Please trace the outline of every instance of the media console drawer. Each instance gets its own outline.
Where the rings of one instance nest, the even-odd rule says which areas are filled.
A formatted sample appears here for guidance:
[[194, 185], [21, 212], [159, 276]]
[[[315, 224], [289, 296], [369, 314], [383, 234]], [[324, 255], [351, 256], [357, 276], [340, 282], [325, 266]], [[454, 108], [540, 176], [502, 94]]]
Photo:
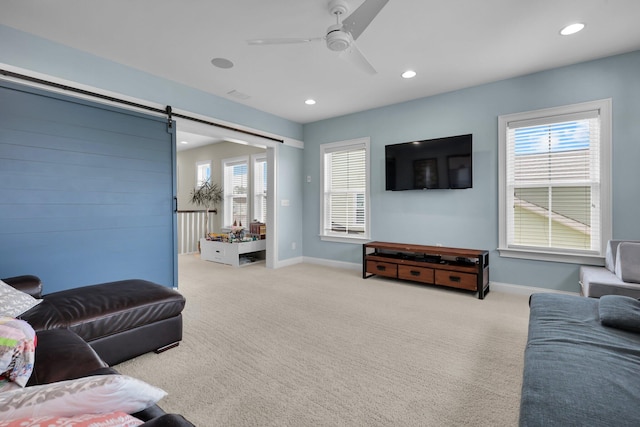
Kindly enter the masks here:
[[477, 277], [475, 274], [463, 273], [453, 271], [441, 270], [436, 270], [435, 275], [435, 283], [440, 285], [470, 290], [477, 290]]
[[418, 281], [426, 283], [434, 283], [434, 270], [430, 268], [418, 267], [414, 266], [402, 265], [398, 265], [398, 278], [407, 280], [411, 280]]
[[367, 261], [366, 266], [367, 272], [378, 275], [396, 278], [398, 275], [398, 268], [397, 264], [377, 261]]

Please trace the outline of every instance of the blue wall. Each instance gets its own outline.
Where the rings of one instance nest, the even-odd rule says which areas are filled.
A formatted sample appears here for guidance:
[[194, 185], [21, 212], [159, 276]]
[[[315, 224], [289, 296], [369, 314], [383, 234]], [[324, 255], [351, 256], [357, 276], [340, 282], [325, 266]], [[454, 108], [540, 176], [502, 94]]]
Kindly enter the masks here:
[[[627, 54], [520, 77], [305, 125], [304, 175], [311, 175], [312, 182], [304, 185], [304, 256], [361, 263], [361, 245], [324, 242], [318, 238], [319, 216], [319, 145], [323, 143], [371, 136], [371, 216], [372, 238], [376, 240], [473, 248], [490, 250], [491, 281], [578, 292], [578, 265], [501, 258], [496, 250], [498, 243], [498, 139], [497, 120], [499, 115], [606, 98], [613, 98], [613, 238], [640, 238], [640, 195], [640, 125], [640, 52]], [[428, 191], [388, 192], [384, 189], [384, 148], [386, 144], [454, 135], [472, 133], [474, 140], [473, 189]]]

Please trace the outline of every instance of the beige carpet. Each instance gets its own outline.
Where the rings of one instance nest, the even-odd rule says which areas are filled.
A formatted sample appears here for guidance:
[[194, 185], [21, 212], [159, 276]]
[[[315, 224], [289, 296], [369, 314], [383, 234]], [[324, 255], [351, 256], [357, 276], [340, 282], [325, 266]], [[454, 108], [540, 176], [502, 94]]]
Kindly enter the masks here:
[[199, 426], [512, 426], [517, 424], [524, 350], [528, 320], [528, 297], [491, 291], [483, 301], [471, 294], [378, 278], [362, 279], [359, 272], [304, 263], [271, 271], [260, 264], [238, 269], [201, 260], [196, 254], [179, 257], [179, 286], [187, 301], [184, 317], [184, 339], [180, 346], [159, 355], [151, 353], [119, 365], [115, 369], [161, 387], [170, 394], [159, 403], [168, 412], [179, 412]]

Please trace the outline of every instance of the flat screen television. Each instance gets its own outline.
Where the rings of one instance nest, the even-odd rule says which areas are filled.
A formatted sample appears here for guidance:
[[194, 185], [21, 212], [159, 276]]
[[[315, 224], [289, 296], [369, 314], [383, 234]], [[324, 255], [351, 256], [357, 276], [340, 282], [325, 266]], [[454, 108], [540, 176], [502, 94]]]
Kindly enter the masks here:
[[471, 134], [385, 145], [385, 168], [386, 190], [391, 191], [437, 189], [463, 189], [472, 187], [472, 134]]

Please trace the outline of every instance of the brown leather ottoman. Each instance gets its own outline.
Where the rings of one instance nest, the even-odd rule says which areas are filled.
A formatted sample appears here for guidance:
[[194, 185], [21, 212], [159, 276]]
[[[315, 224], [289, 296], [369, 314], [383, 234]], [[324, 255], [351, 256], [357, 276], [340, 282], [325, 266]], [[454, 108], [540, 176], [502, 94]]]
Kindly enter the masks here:
[[63, 328], [68, 328], [90, 344], [102, 359], [111, 366], [150, 351], [162, 351], [177, 345], [182, 338], [182, 311], [185, 305], [185, 298], [175, 290], [144, 280], [134, 279], [81, 287], [44, 295], [41, 303], [19, 317], [28, 322], [36, 331]]

